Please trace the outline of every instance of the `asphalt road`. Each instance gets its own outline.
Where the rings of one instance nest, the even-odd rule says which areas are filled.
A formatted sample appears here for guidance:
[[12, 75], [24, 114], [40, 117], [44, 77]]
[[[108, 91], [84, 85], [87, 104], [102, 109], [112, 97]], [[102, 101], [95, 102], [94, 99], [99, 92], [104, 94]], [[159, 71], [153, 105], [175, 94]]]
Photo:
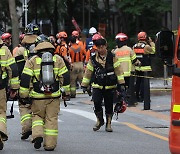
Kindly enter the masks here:
[[[169, 122], [170, 96], [170, 92], [164, 92], [160, 93], [152, 92], [151, 99], [151, 110], [143, 110], [143, 103], [140, 103], [135, 107], [128, 108], [125, 113], [119, 115], [117, 121], [115, 115], [113, 118], [112, 127], [114, 131], [111, 133], [105, 131], [105, 125], [97, 132], [93, 132], [92, 128], [95, 123], [96, 118], [93, 112], [93, 106], [88, 95], [84, 94], [78, 94], [76, 98], [67, 103], [68, 107], [64, 107], [63, 102], [61, 105], [61, 112], [60, 110], [58, 125], [59, 123], [59, 129], [58, 144], [56, 149], [51, 153], [69, 154], [169, 154], [168, 140]], [[0, 153], [11, 154], [15, 154], [24, 153], [22, 154], [50, 153], [44, 151], [43, 147], [37, 151], [33, 148], [33, 144], [31, 143], [30, 139], [26, 141], [20, 141], [21, 133], [20, 118], [17, 103], [15, 103], [14, 110], [15, 118], [7, 121], [9, 140], [5, 144], [4, 149]], [[8, 102], [8, 114], [11, 102]]]

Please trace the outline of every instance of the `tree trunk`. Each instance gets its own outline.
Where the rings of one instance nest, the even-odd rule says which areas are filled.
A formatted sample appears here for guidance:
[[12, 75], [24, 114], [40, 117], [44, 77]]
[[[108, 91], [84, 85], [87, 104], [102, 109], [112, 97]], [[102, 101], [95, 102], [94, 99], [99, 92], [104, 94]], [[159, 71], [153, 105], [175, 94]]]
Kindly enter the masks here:
[[19, 36], [19, 26], [18, 17], [16, 11], [16, 5], [15, 0], [8, 0], [9, 4], [10, 16], [11, 16], [12, 30], [12, 38], [13, 48], [15, 48], [19, 43], [19, 38], [18, 40]]

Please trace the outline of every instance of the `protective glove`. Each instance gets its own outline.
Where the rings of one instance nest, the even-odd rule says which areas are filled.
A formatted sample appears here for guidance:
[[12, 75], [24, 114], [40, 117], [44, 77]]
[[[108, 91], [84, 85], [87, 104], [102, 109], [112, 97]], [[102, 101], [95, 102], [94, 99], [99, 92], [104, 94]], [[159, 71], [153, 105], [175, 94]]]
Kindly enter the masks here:
[[127, 95], [126, 94], [126, 89], [125, 84], [118, 84], [117, 87], [118, 96], [124, 98], [124, 100]]
[[87, 90], [87, 87], [81, 86], [81, 88], [83, 91], [84, 94]]
[[24, 98], [19, 98], [20, 103], [23, 105], [32, 104], [32, 99], [28, 97]]
[[62, 99], [64, 99], [65, 101], [66, 97], [66, 94], [64, 88], [60, 88], [60, 89], [62, 95]]

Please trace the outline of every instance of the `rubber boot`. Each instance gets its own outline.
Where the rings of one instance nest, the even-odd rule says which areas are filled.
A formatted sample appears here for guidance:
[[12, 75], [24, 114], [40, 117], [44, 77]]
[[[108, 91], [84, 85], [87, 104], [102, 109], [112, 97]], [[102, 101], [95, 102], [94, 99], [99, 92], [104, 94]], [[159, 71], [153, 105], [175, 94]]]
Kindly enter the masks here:
[[97, 116], [97, 121], [94, 127], [93, 128], [94, 131], [96, 131], [100, 129], [100, 127], [104, 125], [103, 112], [103, 110], [99, 112], [95, 112], [96, 118]]
[[111, 127], [112, 116], [114, 115], [110, 114], [106, 114], [106, 126], [105, 130], [108, 132], [113, 132], [113, 129]]

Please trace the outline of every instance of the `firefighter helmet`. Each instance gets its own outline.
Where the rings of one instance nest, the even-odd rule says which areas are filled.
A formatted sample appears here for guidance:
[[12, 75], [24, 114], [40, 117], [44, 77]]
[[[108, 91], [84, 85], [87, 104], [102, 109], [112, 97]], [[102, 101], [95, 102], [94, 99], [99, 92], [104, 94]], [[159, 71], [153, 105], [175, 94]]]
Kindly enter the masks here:
[[38, 36], [35, 42], [35, 46], [36, 46], [34, 50], [39, 51], [37, 50], [50, 49], [55, 49], [53, 45], [51, 44], [49, 39], [48, 36], [47, 36], [43, 34], [42, 34]]
[[19, 36], [19, 40], [22, 41], [25, 35], [26, 34], [20, 34]]
[[123, 101], [122, 103], [118, 103], [120, 102], [116, 103], [116, 104], [114, 108], [114, 112], [117, 113], [121, 113], [125, 112], [126, 108], [127, 108], [127, 104]]
[[115, 39], [120, 41], [124, 41], [128, 40], [128, 36], [126, 34], [122, 33], [118, 33], [115, 38]]
[[25, 29], [25, 33], [28, 34], [34, 34], [39, 35], [40, 34], [40, 30], [38, 25], [30, 23], [30, 24], [27, 25]]
[[140, 31], [142, 32], [139, 32], [137, 36], [138, 38], [138, 40], [146, 40], [147, 36], [146, 32]]
[[103, 39], [103, 37], [99, 34], [94, 34], [92, 38], [93, 41], [100, 40], [98, 39]]
[[12, 37], [10, 33], [4, 33], [3, 35], [2, 33], [1, 39], [4, 40], [8, 39]]
[[97, 33], [97, 32], [96, 28], [92, 27], [89, 29], [89, 34], [92, 35], [96, 33]]
[[67, 33], [64, 31], [59, 32], [56, 36], [58, 38], [67, 38]]
[[82, 34], [86, 35], [87, 37], [88, 33], [88, 28], [87, 30], [86, 28], [82, 30]]
[[79, 37], [79, 32], [75, 30], [72, 32], [72, 36]]

